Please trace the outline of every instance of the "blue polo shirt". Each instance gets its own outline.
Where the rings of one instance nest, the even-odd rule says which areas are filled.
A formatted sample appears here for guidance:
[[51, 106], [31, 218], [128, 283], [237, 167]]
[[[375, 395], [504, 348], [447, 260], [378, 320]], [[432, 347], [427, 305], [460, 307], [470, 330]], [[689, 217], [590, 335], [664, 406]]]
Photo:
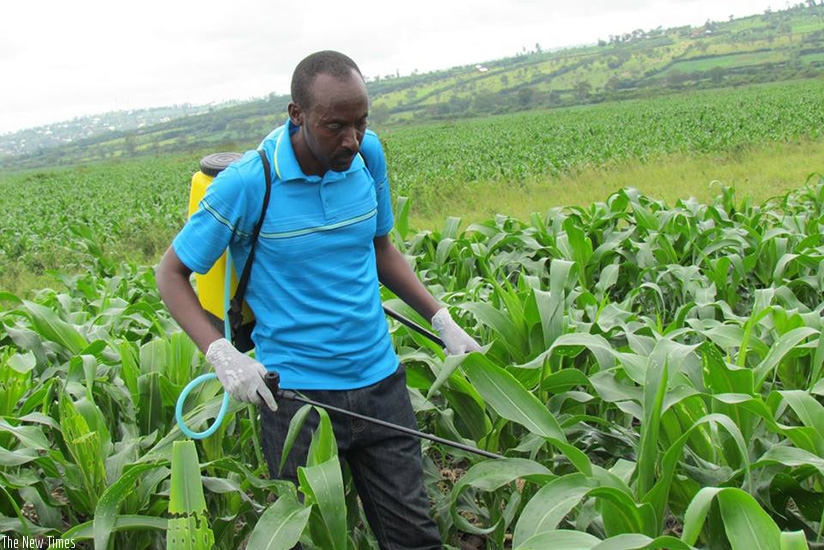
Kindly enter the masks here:
[[[258, 320], [252, 335], [257, 357], [268, 369], [278, 370], [283, 389], [353, 389], [376, 383], [395, 371], [398, 364], [381, 304], [373, 239], [388, 234], [393, 223], [385, 158], [377, 135], [367, 130], [359, 155], [346, 172], [327, 171], [323, 177], [305, 175], [297, 162], [289, 135], [298, 129], [290, 123], [273, 131], [261, 144], [272, 165], [272, 187], [270, 200], [257, 247], [245, 298]], [[241, 273], [249, 253], [253, 228], [259, 217], [265, 188], [262, 164], [256, 151], [251, 151], [223, 171], [209, 187], [199, 207], [173, 241], [174, 250], [182, 262], [196, 273], [205, 273], [229, 246], [237, 273]]]

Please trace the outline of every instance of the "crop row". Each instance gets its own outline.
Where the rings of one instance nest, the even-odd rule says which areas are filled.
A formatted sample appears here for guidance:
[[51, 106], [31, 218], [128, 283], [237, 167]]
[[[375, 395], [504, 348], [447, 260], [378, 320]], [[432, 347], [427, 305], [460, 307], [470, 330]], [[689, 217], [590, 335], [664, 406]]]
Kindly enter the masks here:
[[[585, 167], [632, 161], [643, 162], [664, 154], [729, 153], [752, 144], [820, 138], [824, 122], [824, 83], [817, 81], [717, 91], [564, 110], [549, 111], [397, 129], [382, 133], [394, 193], [412, 197], [420, 211], [440, 212], [445, 199], [489, 180], [514, 184], [530, 180], [546, 179]], [[4, 215], [4, 237], [0, 243], [0, 286], [56, 268], [65, 269], [80, 261], [74, 233], [88, 229], [98, 235], [106, 252], [139, 261], [153, 262], [184, 221], [190, 177], [198, 168], [197, 155], [191, 155], [143, 159], [7, 176], [0, 180], [0, 208]]]
[[645, 100], [597, 105], [590, 107], [539, 112], [531, 111], [515, 115], [419, 127], [400, 128], [383, 135], [393, 183], [398, 193], [437, 205], [432, 196], [447, 197], [474, 182], [499, 181], [515, 185], [521, 182], [542, 179], [586, 167], [603, 166], [630, 161], [644, 162], [657, 157], [676, 154], [730, 153], [755, 144], [820, 138], [824, 127], [824, 81], [809, 81], [796, 83], [704, 92]]

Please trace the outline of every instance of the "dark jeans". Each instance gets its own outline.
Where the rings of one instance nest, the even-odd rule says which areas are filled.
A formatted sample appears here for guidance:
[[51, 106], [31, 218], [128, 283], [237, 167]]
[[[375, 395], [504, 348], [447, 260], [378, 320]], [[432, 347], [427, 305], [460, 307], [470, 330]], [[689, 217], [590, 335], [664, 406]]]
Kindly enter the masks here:
[[[442, 548], [439, 531], [429, 514], [430, 506], [424, 487], [420, 442], [417, 438], [375, 424], [334, 413], [330, 414], [340, 456], [348, 464], [370, 526], [383, 550], [417, 549], [426, 550]], [[312, 400], [415, 429], [417, 425], [407, 391], [405, 370], [402, 365], [393, 375], [371, 386], [349, 391], [308, 390], [299, 392]], [[275, 413], [261, 406], [262, 447], [272, 478], [287, 479], [297, 483], [297, 467], [305, 465], [312, 433], [318, 426], [318, 415], [314, 411], [308, 416], [281, 472], [277, 473], [284, 442], [291, 418], [303, 404], [282, 398]]]

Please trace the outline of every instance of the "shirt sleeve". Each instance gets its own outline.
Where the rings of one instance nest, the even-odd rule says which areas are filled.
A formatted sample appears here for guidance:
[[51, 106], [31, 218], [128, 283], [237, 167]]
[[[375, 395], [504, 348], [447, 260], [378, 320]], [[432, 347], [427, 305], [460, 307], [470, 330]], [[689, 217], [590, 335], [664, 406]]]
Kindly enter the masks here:
[[378, 137], [374, 132], [367, 130], [362, 146], [362, 150], [366, 164], [376, 183], [377, 213], [377, 224], [376, 237], [384, 236], [390, 232], [394, 223], [391, 200], [390, 186], [384, 152]]
[[206, 273], [223, 253], [234, 238], [245, 233], [242, 229], [247, 202], [246, 187], [239, 172], [234, 166], [230, 166], [219, 174], [207, 189], [205, 194], [198, 207], [175, 238], [172, 245], [181, 262], [195, 272], [201, 274]]

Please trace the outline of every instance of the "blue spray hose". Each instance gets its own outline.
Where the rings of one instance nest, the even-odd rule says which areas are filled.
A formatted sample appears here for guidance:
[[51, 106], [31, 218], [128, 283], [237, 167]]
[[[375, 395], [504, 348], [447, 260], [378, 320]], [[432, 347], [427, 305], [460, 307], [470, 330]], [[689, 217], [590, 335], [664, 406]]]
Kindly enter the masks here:
[[190, 392], [199, 385], [206, 382], [217, 378], [216, 373], [206, 373], [195, 378], [183, 389], [177, 401], [175, 411], [177, 424], [183, 434], [193, 439], [203, 439], [214, 434], [223, 421], [229, 406], [229, 393], [224, 391], [223, 400], [219, 412], [212, 425], [204, 431], [200, 432], [194, 432], [186, 425], [183, 416], [183, 406]]
[[[212, 425], [203, 432], [194, 432], [186, 425], [183, 416], [183, 407], [188, 396], [198, 385], [217, 378], [216, 373], [207, 373], [197, 377], [184, 387], [176, 403], [175, 414], [178, 426], [183, 434], [193, 439], [204, 439], [214, 434], [222, 423], [229, 407], [229, 393], [224, 391], [221, 407]], [[231, 289], [231, 267], [232, 263], [231, 252], [227, 249], [225, 285], [224, 292], [224, 336], [227, 340], [231, 340], [231, 332], [228, 313], [229, 307], [229, 297]]]

